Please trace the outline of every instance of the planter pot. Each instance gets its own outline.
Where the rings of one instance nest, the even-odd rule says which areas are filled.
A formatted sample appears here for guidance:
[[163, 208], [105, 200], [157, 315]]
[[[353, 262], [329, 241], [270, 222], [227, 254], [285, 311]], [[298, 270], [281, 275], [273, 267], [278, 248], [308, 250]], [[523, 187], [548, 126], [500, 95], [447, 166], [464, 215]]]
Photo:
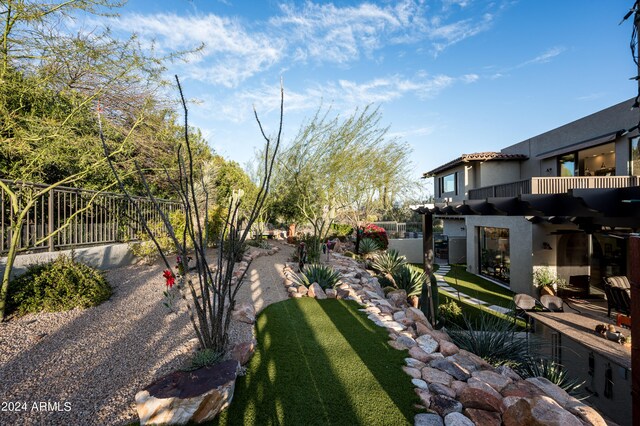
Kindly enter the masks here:
[[141, 425], [154, 424], [168, 424], [172, 425], [185, 424], [189, 422], [200, 423], [211, 420], [221, 411], [229, 405], [233, 397], [238, 365], [238, 360], [229, 360], [209, 367], [204, 367], [194, 371], [176, 371], [157, 380], [136, 394], [135, 398], [136, 406]]
[[550, 295], [555, 296], [555, 291], [553, 287], [550, 286], [540, 287], [539, 292], [540, 296], [546, 295]]

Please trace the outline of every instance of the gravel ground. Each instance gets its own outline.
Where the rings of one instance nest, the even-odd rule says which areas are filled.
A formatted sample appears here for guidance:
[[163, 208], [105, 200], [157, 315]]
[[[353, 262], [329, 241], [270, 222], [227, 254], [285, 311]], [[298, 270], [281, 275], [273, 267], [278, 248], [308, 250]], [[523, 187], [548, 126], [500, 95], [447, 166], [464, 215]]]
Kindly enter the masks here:
[[[135, 393], [153, 380], [176, 369], [186, 361], [194, 346], [194, 332], [185, 312], [170, 314], [162, 304], [164, 285], [162, 264], [150, 265], [133, 265], [108, 272], [107, 277], [115, 292], [110, 300], [94, 308], [64, 312], [29, 315], [0, 324], [0, 425], [124, 425], [137, 420], [134, 399]], [[282, 266], [294, 249], [281, 243], [281, 251], [271, 256], [259, 257], [253, 262], [236, 299], [240, 302], [252, 302], [257, 312], [269, 304], [286, 298], [287, 294], [282, 285]], [[251, 325], [231, 322], [230, 341], [235, 342], [250, 340], [253, 331]]]

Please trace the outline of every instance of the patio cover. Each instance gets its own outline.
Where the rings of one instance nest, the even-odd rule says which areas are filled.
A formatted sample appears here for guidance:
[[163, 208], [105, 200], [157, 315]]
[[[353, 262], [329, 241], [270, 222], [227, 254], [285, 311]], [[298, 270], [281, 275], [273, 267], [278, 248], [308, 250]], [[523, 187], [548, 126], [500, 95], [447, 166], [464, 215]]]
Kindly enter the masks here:
[[414, 210], [420, 214], [432, 214], [448, 216], [473, 215], [524, 216], [532, 222], [546, 221], [555, 222], [569, 221], [577, 224], [582, 228], [589, 231], [604, 226], [615, 228], [625, 228], [640, 229], [640, 187], [598, 189], [574, 189], [562, 194], [524, 194], [517, 197], [504, 197], [488, 198], [484, 200], [467, 200], [456, 203], [438, 203], [433, 208], [421, 207]]

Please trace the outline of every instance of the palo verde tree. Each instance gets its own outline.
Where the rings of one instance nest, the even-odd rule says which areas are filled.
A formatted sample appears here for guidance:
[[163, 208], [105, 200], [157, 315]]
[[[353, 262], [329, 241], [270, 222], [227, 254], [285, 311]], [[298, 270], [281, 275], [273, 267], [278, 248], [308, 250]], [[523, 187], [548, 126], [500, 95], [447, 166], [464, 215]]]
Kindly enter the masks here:
[[[267, 136], [255, 110], [254, 115], [265, 144], [261, 175], [263, 176], [253, 199], [246, 200], [244, 190], [233, 190], [227, 204], [216, 258], [212, 263], [206, 254], [205, 225], [204, 215], [208, 208], [208, 189], [199, 175], [200, 170], [194, 158], [188, 128], [188, 110], [177, 75], [176, 80], [181, 96], [185, 120], [183, 142], [177, 156], [178, 178], [174, 180], [166, 173], [181, 202], [185, 217], [184, 231], [180, 234], [176, 233], [169, 220], [156, 203], [157, 210], [182, 262], [180, 282], [176, 287], [187, 306], [191, 322], [201, 347], [221, 353], [227, 348], [228, 330], [237, 295], [248, 267], [237, 280], [237, 284], [232, 285], [235, 260], [264, 204], [270, 189], [270, 182], [281, 139], [284, 102], [284, 93], [281, 84], [280, 119], [276, 135], [272, 137]], [[155, 235], [149, 228], [144, 214], [138, 209], [138, 219], [154, 243], [166, 266], [165, 276], [172, 280], [171, 266], [164, 255]], [[122, 191], [130, 197], [113, 162], [105, 138], [102, 138], [105, 154]], [[147, 190], [147, 195], [156, 202], [153, 194], [145, 181], [144, 174], [139, 172], [138, 176]], [[195, 261], [195, 272], [188, 269], [188, 257], [191, 253]], [[204, 207], [199, 192], [204, 193]], [[192, 253], [186, 252], [189, 246], [194, 248]], [[243, 204], [247, 213], [242, 216]]]
[[302, 125], [296, 137], [284, 152], [278, 164], [277, 191], [280, 197], [296, 207], [296, 214], [289, 213], [290, 217], [298, 216], [312, 225], [315, 235], [321, 239], [325, 238], [334, 219], [356, 227], [392, 206], [392, 201], [398, 198], [412, 185], [409, 180], [409, 147], [388, 135], [388, 127], [381, 127], [381, 110], [370, 105], [343, 119], [339, 116], [330, 117], [330, 110], [323, 112], [319, 109], [312, 119]]

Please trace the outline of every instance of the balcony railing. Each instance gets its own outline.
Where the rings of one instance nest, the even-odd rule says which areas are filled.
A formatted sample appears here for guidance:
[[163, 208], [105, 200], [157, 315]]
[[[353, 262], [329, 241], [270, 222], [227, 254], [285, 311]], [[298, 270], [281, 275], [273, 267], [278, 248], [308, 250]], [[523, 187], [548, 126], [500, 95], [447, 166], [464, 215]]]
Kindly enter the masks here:
[[514, 197], [523, 194], [550, 194], [565, 193], [571, 189], [606, 188], [620, 188], [640, 185], [640, 177], [636, 176], [585, 176], [581, 177], [534, 177], [529, 179], [508, 183], [472, 189], [468, 191], [468, 199], [472, 200], [476, 200], [494, 197]]

